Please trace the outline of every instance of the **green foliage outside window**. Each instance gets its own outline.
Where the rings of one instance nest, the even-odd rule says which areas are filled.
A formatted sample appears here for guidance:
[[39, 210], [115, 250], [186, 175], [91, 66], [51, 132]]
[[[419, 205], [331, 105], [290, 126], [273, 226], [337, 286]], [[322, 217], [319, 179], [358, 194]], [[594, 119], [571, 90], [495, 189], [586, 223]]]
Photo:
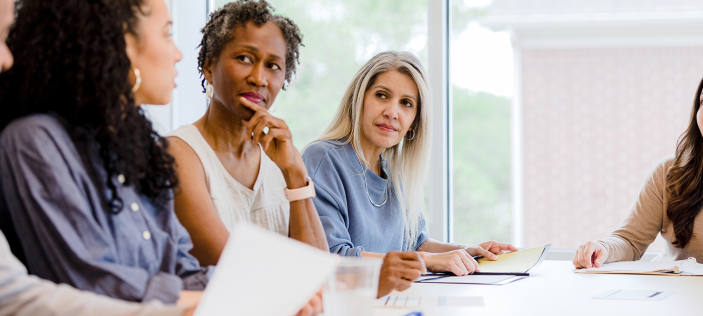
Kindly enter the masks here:
[[482, 92], [474, 93], [454, 86], [452, 119], [453, 127], [453, 215], [453, 234], [455, 242], [473, 244], [491, 239], [509, 242], [511, 235], [511, 195], [510, 150], [510, 99]]
[[[427, 0], [270, 0], [277, 14], [289, 17], [300, 27], [304, 37], [297, 77], [286, 91], [281, 91], [276, 99], [274, 115], [285, 120], [292, 130], [295, 144], [300, 150], [323, 132], [330, 122], [352, 77], [365, 62], [376, 54], [386, 50], [404, 50], [416, 53], [427, 69]], [[491, 239], [509, 241], [511, 232], [510, 193], [510, 99], [480, 92], [475, 93], [454, 86], [453, 100], [454, 202], [454, 242], [475, 243]], [[485, 10], [467, 9], [453, 0], [453, 19], [452, 28], [455, 33], [462, 31], [469, 20], [481, 15]], [[220, 7], [229, 1], [218, 0], [215, 6]]]

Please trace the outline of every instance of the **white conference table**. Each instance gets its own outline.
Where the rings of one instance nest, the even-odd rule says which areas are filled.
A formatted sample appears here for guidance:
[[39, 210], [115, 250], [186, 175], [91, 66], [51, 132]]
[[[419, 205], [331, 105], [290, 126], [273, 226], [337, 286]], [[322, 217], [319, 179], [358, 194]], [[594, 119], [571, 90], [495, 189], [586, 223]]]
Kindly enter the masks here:
[[[421, 311], [423, 316], [446, 315], [587, 315], [595, 316], [606, 315], [669, 315], [682, 316], [703, 315], [703, 277], [596, 274], [578, 274], [573, 272], [573, 264], [569, 261], [551, 261], [547, 260], [528, 277], [505, 285], [474, 285], [414, 283], [408, 290], [389, 294], [400, 296], [482, 296], [484, 305], [480, 307], [426, 307], [412, 308], [378, 307], [374, 309], [374, 316], [398, 316], [405, 315], [413, 311]], [[674, 294], [660, 301], [594, 299], [593, 297], [611, 290], [633, 290], [674, 291]]]

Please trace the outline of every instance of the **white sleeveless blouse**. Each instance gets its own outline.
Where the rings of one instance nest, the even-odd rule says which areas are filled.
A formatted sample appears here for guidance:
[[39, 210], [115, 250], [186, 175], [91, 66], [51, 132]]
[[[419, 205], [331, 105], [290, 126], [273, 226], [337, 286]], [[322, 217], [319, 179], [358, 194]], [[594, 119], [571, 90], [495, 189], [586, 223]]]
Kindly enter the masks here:
[[230, 175], [195, 125], [189, 124], [180, 127], [167, 135], [167, 137], [178, 137], [191, 147], [199, 157], [205, 171], [207, 188], [210, 194], [212, 202], [225, 226], [231, 233], [236, 222], [245, 221], [256, 224], [265, 229], [287, 236], [289, 225], [290, 203], [285, 199], [284, 190], [286, 184], [282, 173], [275, 163], [261, 149], [261, 159], [258, 176], [252, 190], [238, 182]]

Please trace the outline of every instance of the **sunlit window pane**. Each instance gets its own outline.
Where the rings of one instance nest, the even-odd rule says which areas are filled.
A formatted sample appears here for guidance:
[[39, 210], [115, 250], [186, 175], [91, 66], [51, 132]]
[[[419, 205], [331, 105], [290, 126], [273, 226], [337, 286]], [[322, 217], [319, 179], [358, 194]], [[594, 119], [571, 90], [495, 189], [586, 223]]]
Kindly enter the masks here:
[[[453, 25], [451, 67], [453, 84], [454, 144], [453, 236], [456, 242], [474, 242], [497, 238], [528, 246], [551, 243], [553, 248], [572, 249], [587, 241], [603, 237], [616, 229], [634, 203], [646, 176], [659, 160], [674, 154], [677, 139], [687, 126], [695, 90], [703, 72], [703, 50], [700, 23], [688, 13], [703, 11], [703, 2], [683, 0], [661, 1], [581, 1], [497, 0], [489, 1], [453, 0], [452, 5]], [[661, 250], [662, 242], [657, 240], [648, 250]]]
[[488, 1], [471, 1], [453, 0], [451, 5], [452, 23], [450, 66], [452, 92], [453, 156], [453, 214], [452, 233], [454, 242], [472, 244], [491, 239], [511, 241], [512, 225], [511, 184], [511, 102], [513, 95], [513, 57], [509, 34], [505, 32], [494, 32], [479, 25], [476, 20], [486, 14]]

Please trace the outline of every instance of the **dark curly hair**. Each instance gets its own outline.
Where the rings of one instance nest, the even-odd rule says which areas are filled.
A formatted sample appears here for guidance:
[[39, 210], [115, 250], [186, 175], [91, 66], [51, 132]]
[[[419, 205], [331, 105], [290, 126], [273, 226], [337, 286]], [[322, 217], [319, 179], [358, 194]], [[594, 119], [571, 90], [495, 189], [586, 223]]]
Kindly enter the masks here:
[[[202, 30], [203, 36], [201, 41], [198, 59], [198, 69], [202, 75], [204, 64], [209, 60], [216, 60], [227, 43], [234, 39], [232, 30], [238, 26], [244, 27], [249, 20], [260, 26], [269, 21], [274, 22], [282, 31], [286, 47], [285, 65], [286, 67], [284, 88], [289, 83], [296, 72], [296, 67], [299, 62], [299, 49], [302, 45], [302, 34], [298, 26], [288, 18], [273, 14], [274, 8], [266, 1], [239, 0], [225, 5], [220, 9], [212, 13], [208, 22]], [[205, 93], [206, 80], [204, 78], [201, 84]]]
[[16, 23], [8, 37], [7, 44], [16, 59], [13, 68], [0, 76], [0, 98], [5, 106], [0, 121], [0, 130], [4, 129], [11, 120], [35, 113], [47, 113], [59, 117], [74, 141], [96, 140], [99, 145], [99, 152], [107, 177], [105, 184], [111, 192], [106, 211], [117, 213], [122, 209], [123, 203], [112, 180], [118, 175], [124, 175], [127, 185], [134, 185], [137, 190], [148, 197], [158, 208], [167, 204], [172, 189], [178, 185], [173, 157], [166, 152], [166, 140], [156, 133], [141, 107], [135, 105], [128, 76], [132, 67], [126, 53], [125, 32], [137, 34], [139, 16], [149, 14], [143, 0], [67, 0], [57, 1], [35, 0], [19, 0], [17, 6]]

